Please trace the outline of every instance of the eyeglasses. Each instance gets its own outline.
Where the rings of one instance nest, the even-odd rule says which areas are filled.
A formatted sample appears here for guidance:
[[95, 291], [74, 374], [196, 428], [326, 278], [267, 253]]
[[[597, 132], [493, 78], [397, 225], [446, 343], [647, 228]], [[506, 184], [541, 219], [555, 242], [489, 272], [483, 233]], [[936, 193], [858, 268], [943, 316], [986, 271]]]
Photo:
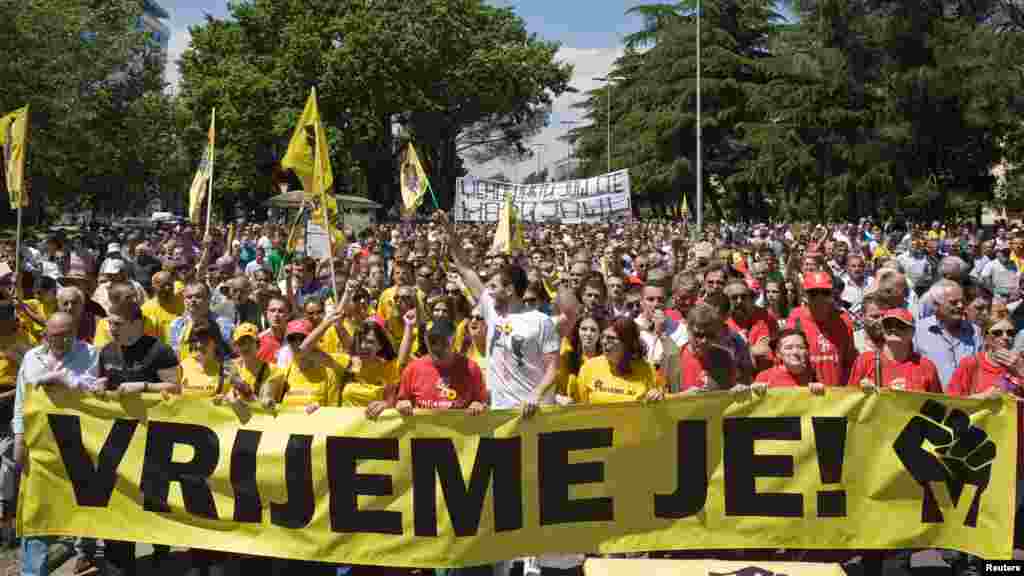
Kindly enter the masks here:
[[480, 315], [474, 315], [469, 318], [473, 321], [482, 321], [485, 319]]
[[534, 305], [538, 303], [538, 299], [534, 297], [532, 298], [525, 298], [523, 299], [523, 303], [529, 305]]
[[987, 332], [992, 336], [998, 338], [1004, 337], [1013, 338], [1017, 335], [1017, 331], [1010, 329], [994, 329]]
[[809, 298], [822, 297], [820, 298], [828, 297], [832, 297], [832, 290], [823, 290], [815, 289], [813, 290], [807, 290], [806, 293]]

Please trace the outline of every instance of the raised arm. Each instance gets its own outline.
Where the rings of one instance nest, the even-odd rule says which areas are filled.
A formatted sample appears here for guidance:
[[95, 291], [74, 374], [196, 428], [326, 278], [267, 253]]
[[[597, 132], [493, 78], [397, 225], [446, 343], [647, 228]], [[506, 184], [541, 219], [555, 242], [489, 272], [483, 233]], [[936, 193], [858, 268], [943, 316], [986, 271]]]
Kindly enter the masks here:
[[457, 271], [465, 284], [467, 288], [475, 299], [479, 299], [484, 292], [484, 285], [480, 278], [472, 268], [461, 245], [456, 236], [453, 223], [448, 215], [442, 211], [438, 211], [437, 220], [442, 223], [444, 227], [448, 238], [447, 242], [450, 255]]

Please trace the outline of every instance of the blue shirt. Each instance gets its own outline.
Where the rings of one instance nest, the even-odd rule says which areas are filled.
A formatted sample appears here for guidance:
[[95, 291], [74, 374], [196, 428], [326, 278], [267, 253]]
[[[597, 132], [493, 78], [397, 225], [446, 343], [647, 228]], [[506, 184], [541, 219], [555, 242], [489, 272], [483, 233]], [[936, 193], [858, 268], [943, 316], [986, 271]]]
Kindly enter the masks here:
[[[217, 342], [217, 347], [218, 355], [222, 358], [226, 358], [232, 355], [230, 344], [235, 326], [232, 320], [215, 314], [211, 311], [208, 318], [219, 328], [219, 338]], [[181, 341], [185, 333], [185, 330], [191, 321], [191, 318], [187, 316], [181, 316], [172, 321], [168, 329], [169, 333], [169, 341], [176, 355], [180, 355], [180, 349]]]
[[935, 316], [920, 319], [917, 323], [914, 340], [916, 350], [935, 364], [944, 390], [946, 389], [955, 369], [963, 358], [974, 355], [982, 350], [983, 344], [981, 332], [979, 327], [967, 321], [961, 321], [961, 329], [957, 335], [951, 334], [946, 330]]

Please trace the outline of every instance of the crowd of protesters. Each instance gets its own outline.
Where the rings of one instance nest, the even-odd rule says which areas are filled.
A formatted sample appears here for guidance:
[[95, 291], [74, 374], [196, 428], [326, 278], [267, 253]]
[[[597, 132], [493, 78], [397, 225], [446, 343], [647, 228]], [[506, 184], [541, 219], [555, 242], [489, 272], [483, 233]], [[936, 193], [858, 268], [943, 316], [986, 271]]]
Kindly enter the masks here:
[[[360, 407], [371, 420], [386, 411], [517, 409], [529, 418], [540, 406], [662, 400], [710, 391], [764, 394], [777, 387], [802, 387], [817, 395], [830, 387], [853, 386], [873, 394], [879, 387], [973, 397], [1020, 393], [1024, 377], [1024, 297], [1019, 270], [1024, 261], [1024, 231], [1003, 225], [986, 230], [936, 223], [893, 231], [868, 221], [834, 225], [711, 225], [697, 236], [679, 223], [636, 221], [590, 225], [525, 225], [525, 246], [508, 255], [491, 251], [494, 225], [454, 224], [443, 213], [428, 222], [377, 225], [336, 247], [332, 262], [288, 253], [284, 227], [241, 223], [230, 238], [217, 228], [203, 240], [186, 224], [143, 233], [88, 233], [78, 239], [55, 233], [23, 250], [20, 275], [15, 279], [13, 245], [0, 246], [0, 402], [13, 433], [16, 470], [24, 464], [23, 399], [27, 386], [62, 386], [104, 396], [156, 392], [229, 402], [296, 405], [309, 413], [328, 406]], [[22, 575], [49, 574], [53, 546], [64, 546], [76, 554], [76, 574], [91, 574], [109, 564], [134, 574], [134, 543], [23, 538]], [[202, 570], [215, 561], [247, 572], [266, 573], [276, 564], [288, 574], [394, 573], [385, 569], [219, 555], [195, 550], [192, 558]], [[523, 559], [456, 572], [578, 575], [584, 556], [572, 554]], [[908, 563], [909, 552], [849, 552], [874, 574], [883, 558]], [[950, 553], [959, 574], [978, 569], [978, 558]], [[13, 491], [3, 493], [3, 514], [8, 523], [14, 511]]]

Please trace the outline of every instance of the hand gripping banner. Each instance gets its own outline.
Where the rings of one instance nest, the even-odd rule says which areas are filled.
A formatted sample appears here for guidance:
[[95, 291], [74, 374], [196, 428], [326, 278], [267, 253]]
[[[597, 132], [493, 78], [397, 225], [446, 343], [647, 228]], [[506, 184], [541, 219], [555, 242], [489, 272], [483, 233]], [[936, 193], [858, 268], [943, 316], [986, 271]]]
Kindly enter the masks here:
[[300, 411], [218, 406], [207, 401], [151, 396], [107, 400], [36, 388], [28, 396], [25, 437], [31, 454], [19, 501], [18, 524], [22, 535], [74, 535], [356, 564], [455, 568], [544, 553], [757, 548], [855, 549], [950, 548], [994, 559], [1010, 559], [1015, 497], [1017, 411], [1013, 400], [970, 400], [888, 391], [869, 397], [856, 390], [832, 389], [819, 398], [800, 390], [771, 390], [764, 397], [711, 394], [648, 406], [631, 404], [550, 409], [527, 421], [511, 410], [475, 416], [453, 412], [423, 413], [404, 419], [391, 410], [372, 423], [358, 409], [324, 408], [309, 416]]

